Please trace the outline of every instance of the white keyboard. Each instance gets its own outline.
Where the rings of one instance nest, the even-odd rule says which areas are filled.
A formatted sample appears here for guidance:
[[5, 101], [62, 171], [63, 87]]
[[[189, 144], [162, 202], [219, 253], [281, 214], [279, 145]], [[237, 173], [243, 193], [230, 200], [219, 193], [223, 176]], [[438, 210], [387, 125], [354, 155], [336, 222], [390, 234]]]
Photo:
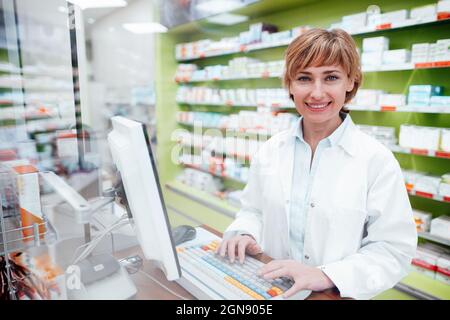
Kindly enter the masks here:
[[[283, 293], [293, 285], [293, 281], [286, 278], [280, 278], [270, 281], [264, 279], [258, 276], [257, 271], [265, 264], [247, 255], [243, 264], [237, 261], [233, 263], [229, 262], [228, 258], [222, 258], [214, 253], [220, 240], [216, 237], [217, 239], [202, 241], [196, 241], [182, 245], [177, 247], [177, 252], [182, 271], [182, 279], [177, 281], [195, 296], [201, 299], [215, 299], [232, 300], [253, 299], [260, 300], [281, 299]], [[296, 299], [304, 299], [309, 295], [310, 291], [301, 291], [300, 295], [296, 295]]]

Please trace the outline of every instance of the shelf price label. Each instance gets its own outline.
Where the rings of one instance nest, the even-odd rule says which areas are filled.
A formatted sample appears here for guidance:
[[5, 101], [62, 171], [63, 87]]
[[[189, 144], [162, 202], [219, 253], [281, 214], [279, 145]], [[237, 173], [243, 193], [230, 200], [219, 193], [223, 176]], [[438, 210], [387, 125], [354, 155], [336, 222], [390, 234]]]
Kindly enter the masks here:
[[421, 197], [426, 198], [433, 199], [433, 194], [421, 191], [415, 191], [415, 195]]
[[388, 112], [395, 112], [397, 108], [396, 106], [380, 106], [380, 111], [386, 112], [390, 111]]
[[438, 12], [437, 15], [437, 20], [443, 20], [450, 19], [450, 12]]
[[433, 66], [436, 67], [450, 67], [450, 60], [446, 61], [441, 61], [433, 62]]
[[433, 62], [423, 62], [419, 63], [415, 63], [414, 67], [417, 69], [426, 68], [432, 68], [433, 66]]
[[384, 30], [392, 28], [392, 23], [383, 23], [385, 24], [381, 24], [376, 26], [376, 30]]
[[440, 151], [436, 151], [435, 154], [436, 157], [450, 159], [450, 152]]
[[420, 155], [425, 155], [425, 156], [429, 154], [429, 151], [425, 149], [419, 149], [411, 148], [410, 151], [411, 154]]

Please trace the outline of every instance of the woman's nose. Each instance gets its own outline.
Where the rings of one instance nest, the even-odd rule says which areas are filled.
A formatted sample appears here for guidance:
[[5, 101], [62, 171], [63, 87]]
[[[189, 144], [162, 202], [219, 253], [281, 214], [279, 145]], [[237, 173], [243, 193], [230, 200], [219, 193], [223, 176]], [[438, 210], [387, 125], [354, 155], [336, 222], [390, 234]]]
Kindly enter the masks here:
[[323, 86], [321, 82], [320, 81], [316, 81], [313, 85], [313, 87], [310, 95], [313, 99], [318, 100], [322, 99], [322, 98], [324, 95]]

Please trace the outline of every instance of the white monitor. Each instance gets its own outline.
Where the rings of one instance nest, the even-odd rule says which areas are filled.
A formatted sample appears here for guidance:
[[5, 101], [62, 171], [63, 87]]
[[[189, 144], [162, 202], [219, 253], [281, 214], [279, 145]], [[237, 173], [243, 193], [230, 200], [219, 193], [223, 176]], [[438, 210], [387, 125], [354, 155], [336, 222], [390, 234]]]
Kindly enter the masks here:
[[108, 135], [108, 141], [114, 162], [121, 176], [122, 181], [130, 212], [133, 218], [133, 223], [136, 235], [146, 259], [156, 261], [165, 274], [168, 280], [175, 280], [181, 277], [181, 271], [172, 237], [170, 225], [167, 214], [151, 147], [144, 124], [119, 116], [111, 117], [113, 129]]

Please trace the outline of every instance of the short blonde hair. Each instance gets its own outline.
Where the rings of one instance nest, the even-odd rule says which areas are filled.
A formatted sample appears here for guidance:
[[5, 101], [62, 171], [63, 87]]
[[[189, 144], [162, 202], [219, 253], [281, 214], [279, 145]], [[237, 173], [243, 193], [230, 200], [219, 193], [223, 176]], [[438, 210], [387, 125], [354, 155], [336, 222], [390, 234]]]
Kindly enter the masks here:
[[291, 83], [296, 78], [298, 71], [310, 67], [333, 65], [340, 65], [347, 73], [349, 79], [354, 80], [354, 86], [352, 90], [346, 93], [345, 103], [349, 102], [355, 95], [362, 82], [362, 75], [359, 56], [354, 40], [348, 33], [340, 29], [334, 29], [330, 31], [324, 29], [314, 28], [307, 31], [293, 40], [286, 50], [285, 56], [286, 68], [283, 81], [289, 92]]

